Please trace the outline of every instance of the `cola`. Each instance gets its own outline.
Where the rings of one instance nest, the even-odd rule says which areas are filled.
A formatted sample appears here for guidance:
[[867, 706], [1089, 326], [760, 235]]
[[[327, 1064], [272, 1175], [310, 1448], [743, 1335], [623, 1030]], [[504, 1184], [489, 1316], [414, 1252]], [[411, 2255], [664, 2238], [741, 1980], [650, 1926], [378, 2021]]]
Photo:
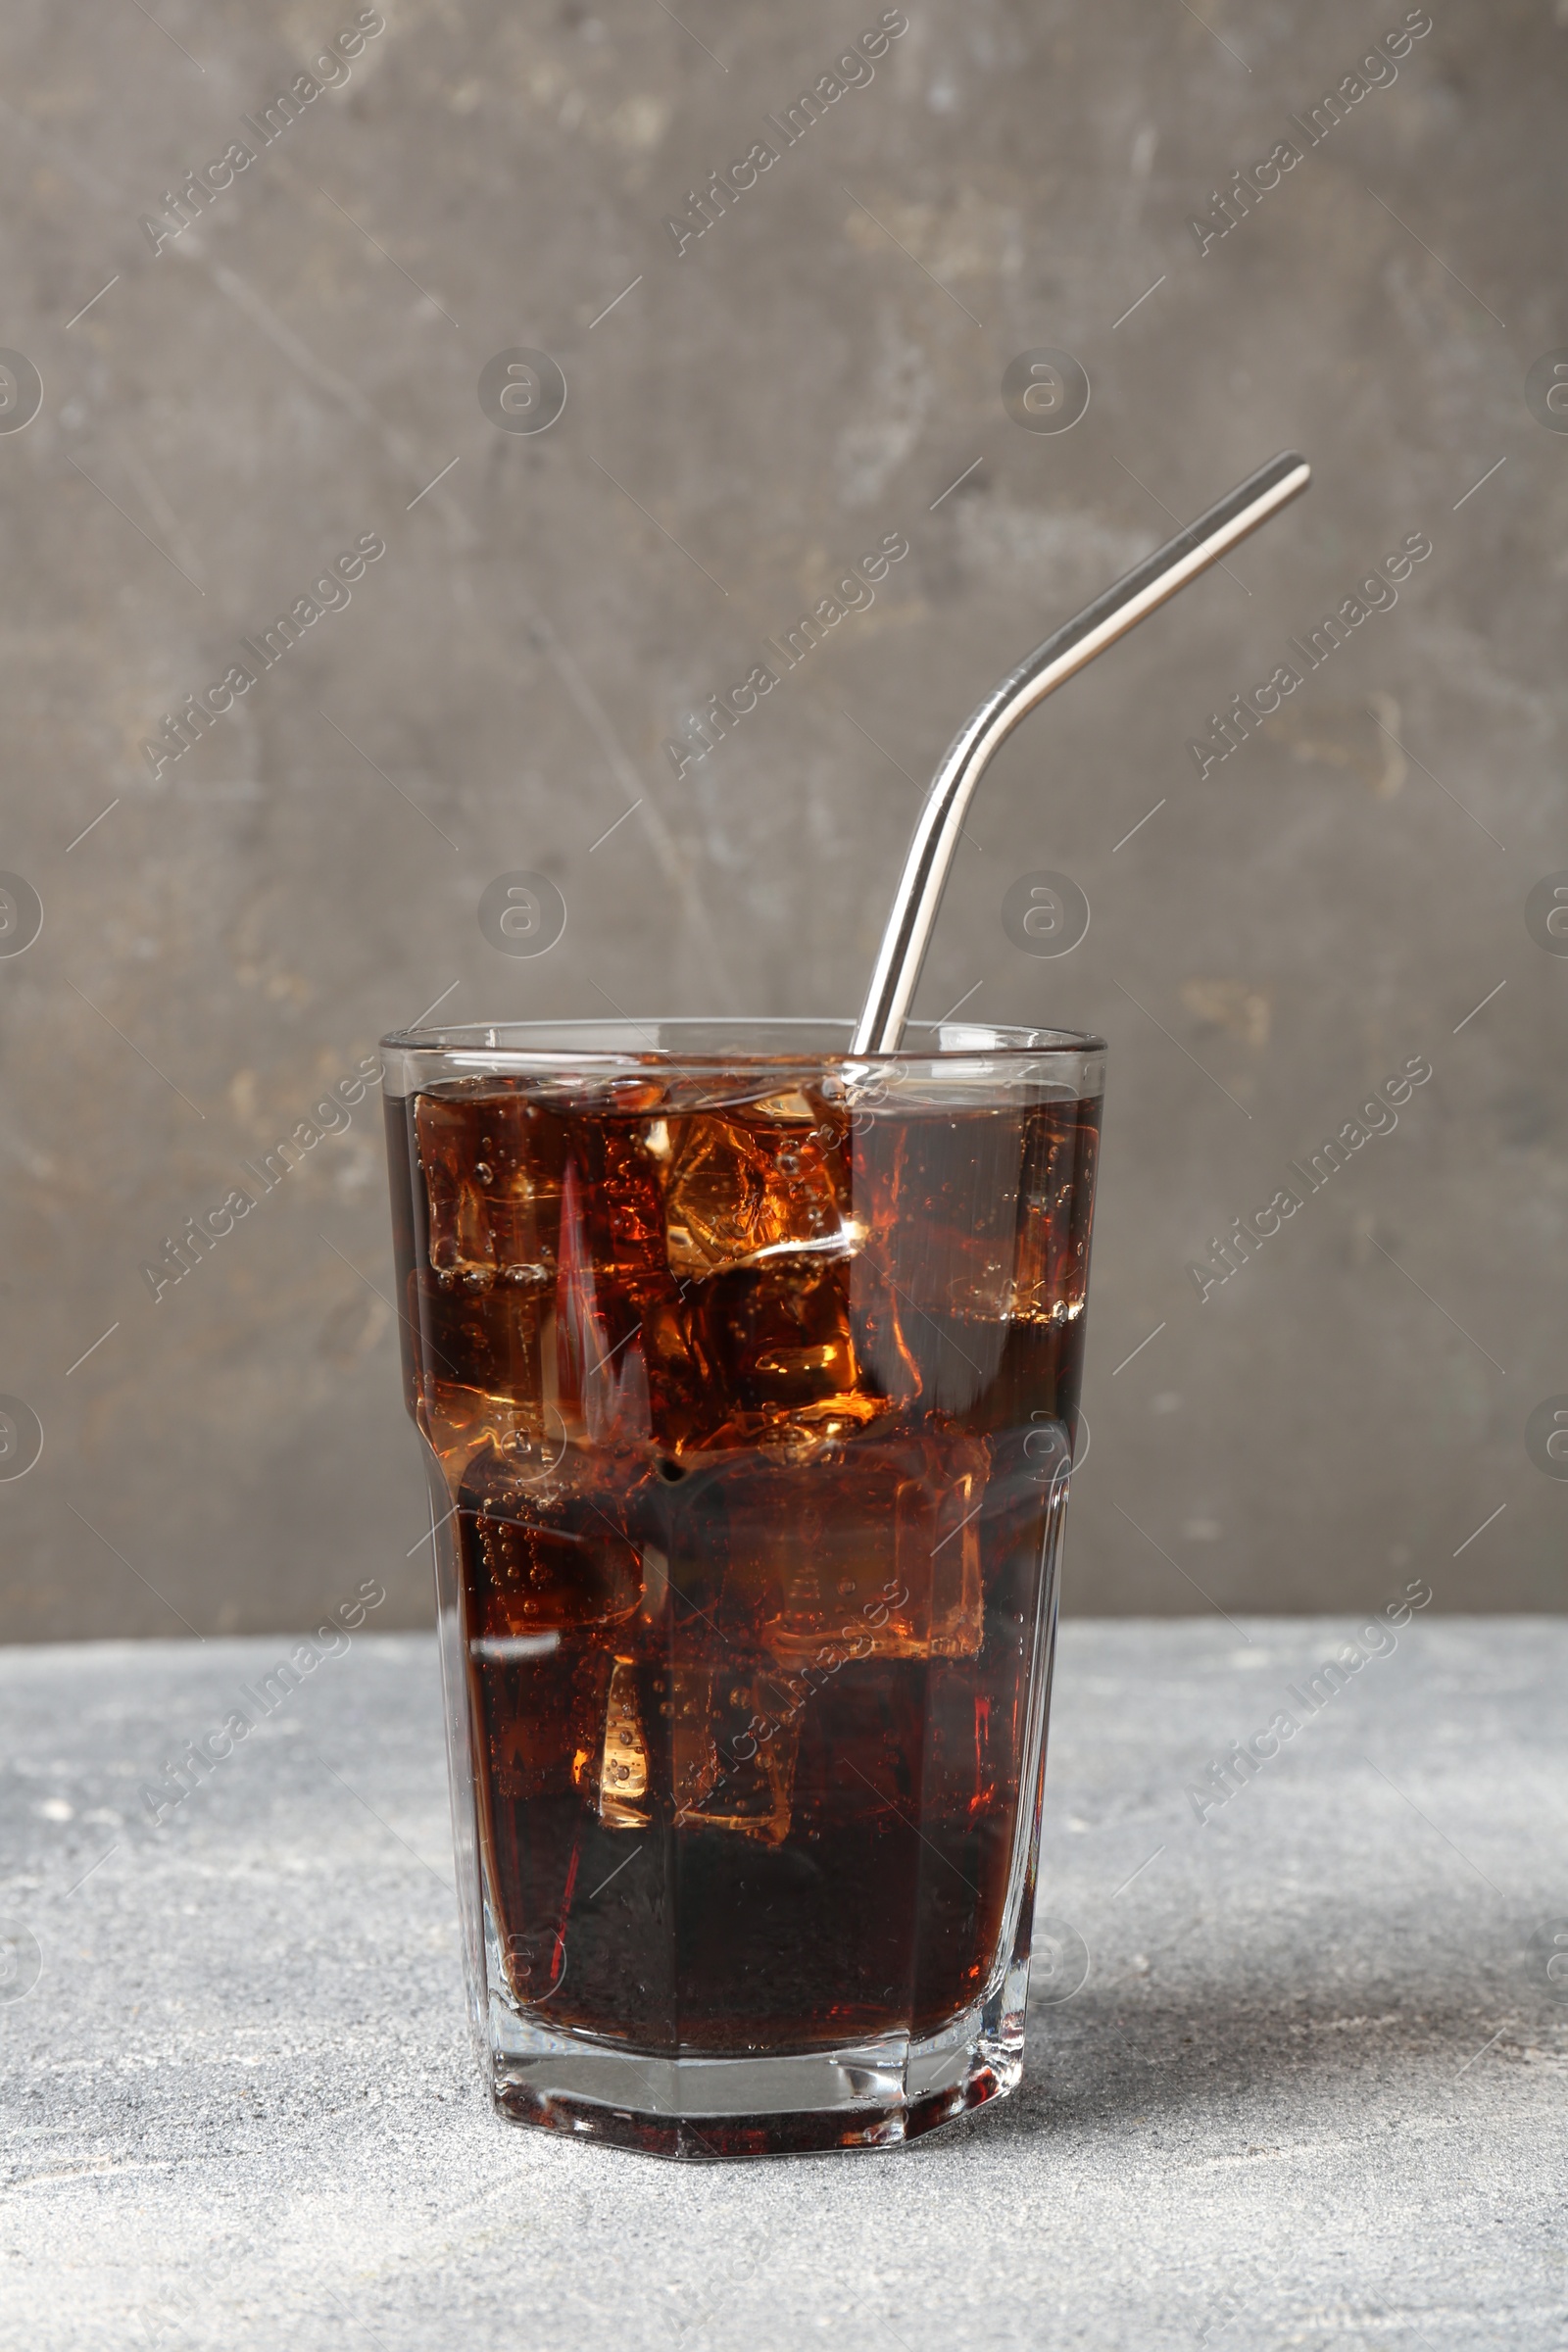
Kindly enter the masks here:
[[[436, 1078], [387, 1102], [407, 1402], [439, 1469], [454, 1593], [490, 1997], [532, 2031], [671, 2060], [922, 2044], [980, 2004], [1027, 1945], [1038, 1825], [1054, 1548], [1078, 1417], [1099, 1099], [1043, 1081], [997, 1090], [858, 1083], [827, 1065], [793, 1071], [653, 1066], [609, 1076], [547, 1070]], [[714, 2144], [750, 2144], [742, 2128], [708, 2124]]]

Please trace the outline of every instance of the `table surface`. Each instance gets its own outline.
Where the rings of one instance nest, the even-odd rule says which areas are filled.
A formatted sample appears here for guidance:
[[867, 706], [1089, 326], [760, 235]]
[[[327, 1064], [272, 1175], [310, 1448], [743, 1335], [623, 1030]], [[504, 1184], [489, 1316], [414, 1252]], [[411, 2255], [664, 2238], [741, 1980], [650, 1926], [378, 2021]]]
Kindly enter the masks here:
[[155, 1830], [140, 1792], [184, 1742], [219, 1725], [286, 1640], [0, 1650], [0, 1894], [11, 1979], [0, 1984], [0, 2341], [9, 2345], [442, 2347], [782, 2348], [845, 2337], [875, 2352], [960, 2346], [1469, 2347], [1560, 2348], [1568, 2336], [1562, 2184], [1568, 2080], [1568, 1984], [1553, 1988], [1536, 1932], [1567, 1914], [1568, 1624], [1420, 1616], [1353, 1671], [1269, 1761], [1200, 1824], [1189, 1792], [1235, 1741], [1263, 1730], [1356, 1628], [1340, 1619], [1067, 1624], [1058, 1662], [1039, 1913], [1076, 1928], [1093, 1960], [1070, 2001], [1033, 2000], [1026, 2082], [1012, 2099], [900, 2152], [683, 2168], [501, 2124], [480, 2091], [462, 2008], [433, 1642], [359, 1635]]

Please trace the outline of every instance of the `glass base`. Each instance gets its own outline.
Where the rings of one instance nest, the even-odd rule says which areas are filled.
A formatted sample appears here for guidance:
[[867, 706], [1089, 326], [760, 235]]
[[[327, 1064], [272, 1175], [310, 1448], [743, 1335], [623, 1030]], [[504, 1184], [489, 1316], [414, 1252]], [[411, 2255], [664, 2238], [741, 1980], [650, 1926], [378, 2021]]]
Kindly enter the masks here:
[[495, 2019], [492, 2095], [498, 2112], [509, 2120], [659, 2156], [699, 2161], [901, 2145], [1014, 2089], [1021, 2074], [1027, 1961], [1013, 1967], [994, 1996], [924, 2039], [894, 2034], [836, 2050], [784, 2055], [678, 2056], [638, 2051], [574, 2034], [549, 2033], [509, 2009]]

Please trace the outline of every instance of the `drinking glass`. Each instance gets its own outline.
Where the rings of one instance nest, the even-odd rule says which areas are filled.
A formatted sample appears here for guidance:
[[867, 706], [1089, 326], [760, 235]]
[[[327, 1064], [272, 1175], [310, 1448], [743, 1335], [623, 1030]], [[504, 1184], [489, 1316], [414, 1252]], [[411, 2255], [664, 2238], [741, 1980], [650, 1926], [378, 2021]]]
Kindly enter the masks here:
[[898, 1054], [852, 1055], [849, 1023], [653, 1020], [416, 1029], [382, 1042], [406, 1398], [427, 1464], [466, 1976], [480, 2063], [500, 2111], [522, 2122], [673, 2156], [710, 2157], [899, 2143], [1011, 2089], [1020, 2078], [1061, 1533], [1075, 1441], [1104, 1053], [1102, 1040], [1055, 1031], [913, 1025]]

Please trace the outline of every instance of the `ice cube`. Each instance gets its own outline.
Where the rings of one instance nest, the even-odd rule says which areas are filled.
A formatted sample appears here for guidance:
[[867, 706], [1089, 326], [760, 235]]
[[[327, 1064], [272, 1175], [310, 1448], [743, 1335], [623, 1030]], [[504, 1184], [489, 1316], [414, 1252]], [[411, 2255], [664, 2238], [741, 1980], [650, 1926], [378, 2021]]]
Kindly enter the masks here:
[[1030, 1147], [1020, 1188], [1019, 1223], [1011, 1312], [1019, 1319], [1059, 1324], [1076, 1320], [1085, 1308], [1098, 1131], [1080, 1118], [1078, 1104], [1037, 1107], [1031, 1123]]
[[703, 1358], [710, 1368], [710, 1388], [725, 1399], [726, 1419], [710, 1445], [836, 1438], [888, 1412], [892, 1400], [858, 1359], [850, 1312], [851, 1263], [806, 1255], [734, 1268], [704, 1282], [692, 1307], [692, 1327]]
[[462, 1286], [451, 1272], [438, 1276], [427, 1270], [411, 1276], [408, 1311], [419, 1330], [423, 1370], [417, 1405], [420, 1422], [453, 1477], [460, 1479], [468, 1459], [487, 1442], [548, 1449], [564, 1432], [545, 1384], [542, 1342], [549, 1296], [536, 1287], [516, 1288], [496, 1284], [481, 1290]]
[[749, 1102], [745, 1107], [748, 1118], [798, 1125], [810, 1125], [818, 1120], [819, 1109], [800, 1088], [790, 1088]]
[[649, 1415], [653, 1442], [666, 1454], [710, 1442], [711, 1432], [724, 1417], [723, 1401], [710, 1383], [694, 1337], [691, 1284], [669, 1285], [667, 1294], [643, 1303], [641, 1345], [649, 1393]]
[[[655, 1756], [663, 1756], [676, 1829], [727, 1830], [773, 1844], [787, 1838], [800, 1708], [787, 1694], [742, 1667], [682, 1659], [650, 1679], [630, 1654], [612, 1659], [600, 1738], [588, 1752], [579, 1752], [578, 1782], [589, 1790], [600, 1821], [609, 1829], [648, 1829], [656, 1818]], [[662, 1738], [651, 1743], [644, 1703], [659, 1705]]]
[[654, 1442], [665, 1453], [700, 1441], [723, 1412], [708, 1386], [690, 1328], [690, 1279], [676, 1280], [666, 1261], [657, 1145], [662, 1121], [630, 1123], [624, 1131], [594, 1139], [597, 1175], [569, 1155], [564, 1174], [553, 1333], [545, 1337], [546, 1367], [573, 1433], [607, 1444]]
[[912, 1301], [903, 1298], [877, 1262], [872, 1249], [858, 1252], [849, 1268], [849, 1322], [864, 1390], [884, 1397], [890, 1407], [907, 1407], [920, 1399], [922, 1383], [918, 1358], [905, 1337], [903, 1325], [906, 1312], [914, 1312]]
[[627, 1531], [627, 1514], [638, 1481], [638, 1465], [624, 1457], [595, 1456], [591, 1464], [573, 1447], [541, 1476], [535, 1464], [516, 1465], [498, 1445], [486, 1444], [471, 1461], [459, 1489], [458, 1513], [471, 1611], [470, 1639], [538, 1634], [618, 1622], [635, 1612], [643, 1593], [639, 1547]]
[[561, 1119], [514, 1089], [450, 1097], [425, 1094], [416, 1100], [416, 1122], [427, 1215], [427, 1252], [430, 1269], [473, 1288], [498, 1281], [527, 1283], [546, 1279], [552, 1264], [565, 1134]]
[[[663, 1199], [667, 1261], [674, 1273], [699, 1279], [783, 1253], [846, 1254], [864, 1238], [848, 1214], [849, 1203], [836, 1129], [812, 1122], [811, 1106], [803, 1095], [781, 1095], [746, 1108], [759, 1116], [697, 1114], [672, 1124], [681, 1131], [672, 1151]], [[799, 1104], [799, 1116], [782, 1115]]]
[[637, 1296], [668, 1287], [662, 1175], [669, 1154], [667, 1121], [638, 1119], [603, 1125], [580, 1134], [583, 1145], [593, 1154], [585, 1169], [596, 1212], [595, 1250], [603, 1273]]
[[776, 1845], [788, 1838], [800, 1725], [800, 1704], [786, 1691], [754, 1673], [721, 1664], [680, 1662], [672, 1674], [670, 1732], [676, 1828], [725, 1830]]
[[606, 1706], [604, 1734], [597, 1768], [597, 1809], [601, 1820], [609, 1828], [647, 1828], [652, 1817], [649, 1796], [649, 1755], [638, 1699], [635, 1661], [627, 1656], [614, 1658]]
[[908, 1356], [926, 1408], [956, 1414], [966, 1412], [997, 1375], [1012, 1307], [1019, 1194], [1025, 1152], [1024, 1112], [998, 1110], [866, 1119], [855, 1139], [854, 1197], [863, 1203], [872, 1234], [864, 1255], [892, 1298], [893, 1315], [883, 1317], [880, 1370], [892, 1373], [894, 1352]]
[[[709, 1546], [721, 1545], [726, 1569], [718, 1623], [752, 1631], [781, 1666], [832, 1675], [858, 1658], [974, 1656], [984, 1633], [980, 1535], [989, 1463], [985, 1440], [956, 1433], [886, 1443], [857, 1441], [813, 1464], [808, 1483], [785, 1467], [753, 1461], [722, 1476], [703, 1498], [702, 1533]], [[785, 1679], [797, 1698], [809, 1693], [813, 1680], [797, 1672]]]

